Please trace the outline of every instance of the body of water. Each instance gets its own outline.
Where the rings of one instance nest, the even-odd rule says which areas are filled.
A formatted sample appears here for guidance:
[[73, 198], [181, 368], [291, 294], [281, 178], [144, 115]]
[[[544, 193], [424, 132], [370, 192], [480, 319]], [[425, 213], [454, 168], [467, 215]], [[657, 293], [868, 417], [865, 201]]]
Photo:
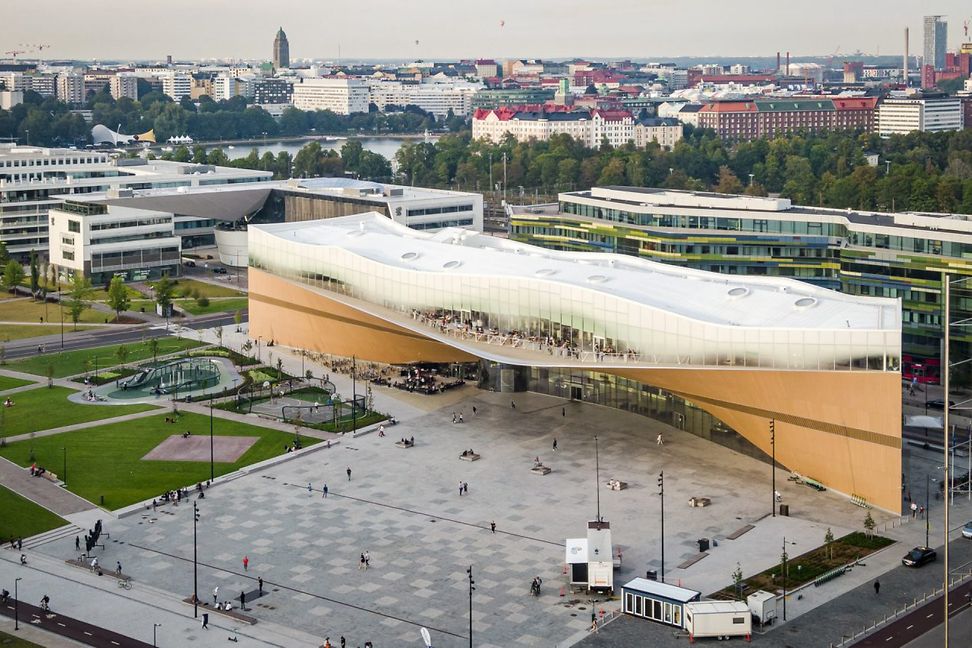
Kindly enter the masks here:
[[[219, 147], [231, 159], [246, 157], [255, 148], [260, 156], [267, 152], [276, 155], [284, 150], [294, 157], [303, 146], [307, 145], [311, 140], [270, 141], [255, 143], [240, 143], [220, 146], [210, 145], [206, 147], [208, 152]], [[360, 139], [364, 149], [380, 154], [389, 160], [394, 160], [395, 154], [404, 143], [425, 141], [422, 138], [369, 137]], [[321, 141], [322, 148], [335, 150], [339, 152], [342, 146], [347, 142], [349, 138], [340, 138]]]

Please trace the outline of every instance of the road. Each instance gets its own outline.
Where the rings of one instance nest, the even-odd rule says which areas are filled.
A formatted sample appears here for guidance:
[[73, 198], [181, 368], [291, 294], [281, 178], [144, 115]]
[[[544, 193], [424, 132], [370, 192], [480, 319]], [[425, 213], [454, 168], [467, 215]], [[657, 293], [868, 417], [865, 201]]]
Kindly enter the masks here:
[[[73, 335], [64, 339], [63, 351], [68, 351], [115, 344], [138, 342], [146, 339], [166, 337], [171, 334], [171, 330], [167, 331], [163, 325], [145, 325], [116, 329], [97, 329]], [[194, 329], [201, 329], [234, 324], [234, 314], [218, 313], [189, 320], [170, 322], [170, 329], [177, 326]], [[22, 341], [7, 343], [4, 356], [8, 361], [37, 355], [37, 340], [26, 339]], [[62, 350], [61, 344], [46, 343], [47, 351], [51, 353]]]
[[[36, 627], [96, 648], [151, 648], [150, 644], [95, 626], [80, 620], [58, 614], [54, 611], [45, 613], [38, 607], [20, 600], [19, 605], [18, 616], [20, 624], [30, 624]], [[13, 597], [0, 607], [0, 613], [14, 619], [15, 608]]]
[[[925, 605], [858, 642], [853, 646], [862, 648], [869, 647], [899, 648], [914, 642], [914, 645], [941, 646], [942, 629], [937, 630], [938, 642], [932, 641], [933, 631], [943, 623], [943, 606], [941, 598], [936, 598]], [[950, 591], [949, 610], [949, 620], [966, 611], [970, 607], [969, 599], [972, 588], [972, 582], [967, 582]], [[950, 626], [949, 638], [968, 637], [967, 633], [957, 632], [955, 628]], [[961, 623], [967, 627], [972, 621], [968, 614], [964, 614]], [[960, 645], [968, 645], [964, 640]]]

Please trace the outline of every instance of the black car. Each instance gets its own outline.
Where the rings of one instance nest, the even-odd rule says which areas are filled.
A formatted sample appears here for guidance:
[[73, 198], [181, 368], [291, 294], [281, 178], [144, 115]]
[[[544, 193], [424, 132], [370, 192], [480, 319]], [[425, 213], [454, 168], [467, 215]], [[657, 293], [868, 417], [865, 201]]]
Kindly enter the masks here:
[[213, 273], [216, 274], [227, 274], [228, 272], [226, 268], [222, 267], [214, 267], [213, 269]]
[[[944, 409], [945, 405], [944, 399], [932, 399], [927, 402], [927, 407], [934, 409]], [[955, 405], [955, 401], [949, 400], [948, 402], [949, 410], [954, 409]]]
[[919, 567], [927, 563], [936, 561], [937, 555], [935, 550], [927, 547], [916, 547], [902, 558], [902, 564], [911, 567]]

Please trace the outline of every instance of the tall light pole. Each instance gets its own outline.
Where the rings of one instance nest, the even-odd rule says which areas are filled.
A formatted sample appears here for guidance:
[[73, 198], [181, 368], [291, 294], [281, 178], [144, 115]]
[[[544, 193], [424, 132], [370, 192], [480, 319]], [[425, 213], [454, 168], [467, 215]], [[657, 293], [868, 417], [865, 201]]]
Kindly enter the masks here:
[[944, 434], [944, 483], [946, 488], [943, 492], [944, 498], [944, 551], [943, 594], [944, 616], [943, 621], [944, 641], [943, 648], [948, 648], [949, 642], [949, 614], [950, 610], [949, 597], [949, 496], [951, 488], [950, 469], [950, 454], [951, 440], [949, 416], [950, 374], [950, 292], [951, 278], [948, 273], [943, 273], [943, 282], [944, 336], [942, 369], [943, 373], [944, 408], [943, 420]]
[[665, 553], [664, 512], [664, 473], [663, 471], [659, 473], [658, 482], [661, 507], [661, 523], [660, 527], [661, 545], [661, 569], [660, 578], [661, 582], [665, 583]]
[[472, 565], [467, 570], [469, 593], [469, 647], [473, 648], [473, 626], [472, 603], [473, 591], [475, 590], [472, 572]]
[[210, 483], [214, 482], [214, 438], [213, 415], [213, 400], [214, 394], [210, 393], [210, 413], [210, 445], [211, 455], [210, 459], [211, 469]]
[[599, 457], [598, 438], [596, 434], [594, 437], [595, 445], [596, 476], [596, 519], [599, 524], [601, 521], [599, 493]]
[[66, 446], [62, 447], [63, 453], [63, 460], [62, 481], [66, 486], [67, 482], [67, 473]]
[[[926, 496], [925, 517], [925, 547], [929, 546], [930, 517], [929, 500], [929, 476], [926, 472]], [[947, 490], [946, 493], [946, 507], [947, 505]]]
[[782, 608], [783, 612], [783, 621], [786, 621], [786, 590], [787, 568], [787, 560], [788, 558], [786, 548], [786, 540], [784, 535], [783, 539], [781, 560], [782, 564], [782, 576], [783, 604]]
[[506, 196], [507, 184], [507, 154], [505, 151], [503, 154], [503, 173], [504, 177], [503, 182], [503, 199], [505, 200]]
[[157, 629], [163, 625], [160, 623], [153, 623], [153, 647], [158, 645], [157, 644]]
[[352, 355], [352, 372], [351, 370], [352, 381], [352, 436], [356, 427], [356, 357]]
[[14, 630], [17, 631], [19, 630], [19, 594], [18, 584], [22, 577], [16, 577], [15, 580], [14, 606], [15, 616], [15, 626]]
[[772, 502], [771, 507], [772, 517], [776, 518], [776, 501], [775, 472], [776, 468], [775, 457], [775, 419], [770, 419], [769, 425], [770, 435], [770, 441], [772, 456]]
[[197, 502], [193, 501], [193, 559], [194, 581], [194, 592], [193, 596], [194, 608], [194, 618], [198, 618], [198, 605], [199, 601], [198, 594], [198, 576], [197, 545], [197, 524], [199, 517]]

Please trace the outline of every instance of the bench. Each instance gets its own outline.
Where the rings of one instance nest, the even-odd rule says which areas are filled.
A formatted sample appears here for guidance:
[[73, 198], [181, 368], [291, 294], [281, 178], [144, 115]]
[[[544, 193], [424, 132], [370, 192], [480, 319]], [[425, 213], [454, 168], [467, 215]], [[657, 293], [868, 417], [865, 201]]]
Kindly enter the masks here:
[[471, 462], [479, 460], [481, 457], [481, 455], [476, 453], [468, 454], [469, 453], [464, 453], [459, 455], [459, 459], [465, 461]]
[[[248, 625], [255, 625], [258, 620], [254, 617], [242, 613], [238, 611], [239, 607], [226, 610], [221, 607], [214, 607], [212, 604], [199, 600], [199, 607], [201, 612], [214, 613], [227, 617]], [[183, 602], [192, 605], [194, 597], [190, 596], [182, 600]], [[238, 598], [234, 604], [238, 605]], [[248, 595], [247, 600], [250, 600]]]
[[399, 441], [394, 444], [398, 447], [405, 449], [414, 447], [414, 443], [402, 441]]
[[711, 499], [707, 497], [693, 497], [689, 499], [689, 506], [694, 508], [697, 507], [705, 507], [711, 505]]
[[536, 464], [531, 470], [532, 473], [540, 475], [545, 475], [551, 473], [552, 469], [548, 467], [541, 464]]

